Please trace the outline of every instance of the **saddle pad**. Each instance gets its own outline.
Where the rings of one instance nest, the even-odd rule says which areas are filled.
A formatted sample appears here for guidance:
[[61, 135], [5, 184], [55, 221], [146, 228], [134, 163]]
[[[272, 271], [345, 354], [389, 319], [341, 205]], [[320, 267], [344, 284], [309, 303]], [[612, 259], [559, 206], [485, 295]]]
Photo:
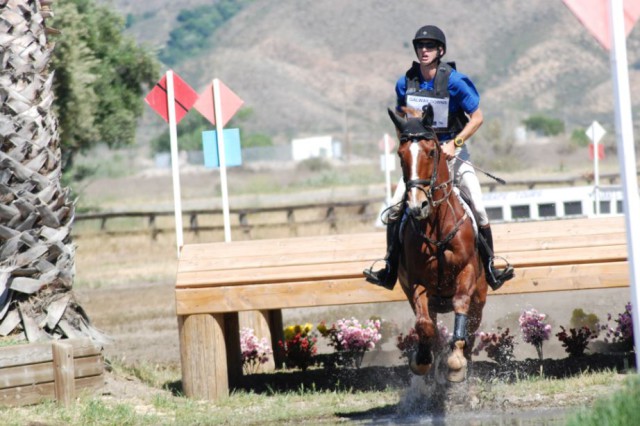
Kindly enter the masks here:
[[461, 194], [460, 189], [456, 186], [454, 186], [453, 190], [459, 201], [465, 210], [468, 216], [471, 218], [475, 235], [477, 240], [478, 234], [478, 228], [474, 212]]

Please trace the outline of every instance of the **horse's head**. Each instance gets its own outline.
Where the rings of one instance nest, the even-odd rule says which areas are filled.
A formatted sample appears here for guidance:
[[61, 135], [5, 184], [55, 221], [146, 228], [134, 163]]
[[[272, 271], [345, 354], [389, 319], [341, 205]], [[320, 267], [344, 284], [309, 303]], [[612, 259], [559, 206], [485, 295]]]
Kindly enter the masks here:
[[389, 114], [400, 135], [400, 145], [398, 149], [406, 190], [407, 202], [410, 214], [419, 219], [424, 219], [429, 216], [438, 203], [434, 198], [438, 176], [438, 169], [442, 159], [445, 165], [442, 178], [448, 178], [448, 171], [442, 151], [435, 132], [432, 128], [433, 120], [433, 109], [429, 104], [425, 109], [421, 117], [414, 117], [402, 118], [389, 108]]

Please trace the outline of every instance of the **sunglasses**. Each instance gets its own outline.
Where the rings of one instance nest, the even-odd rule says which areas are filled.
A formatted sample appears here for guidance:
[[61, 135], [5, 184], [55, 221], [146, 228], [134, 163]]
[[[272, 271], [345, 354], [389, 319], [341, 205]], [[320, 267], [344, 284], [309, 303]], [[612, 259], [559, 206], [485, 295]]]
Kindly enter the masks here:
[[416, 49], [421, 50], [419, 49], [424, 49], [431, 50], [435, 49], [439, 46], [437, 42], [429, 41], [426, 42], [417, 42], [416, 45]]

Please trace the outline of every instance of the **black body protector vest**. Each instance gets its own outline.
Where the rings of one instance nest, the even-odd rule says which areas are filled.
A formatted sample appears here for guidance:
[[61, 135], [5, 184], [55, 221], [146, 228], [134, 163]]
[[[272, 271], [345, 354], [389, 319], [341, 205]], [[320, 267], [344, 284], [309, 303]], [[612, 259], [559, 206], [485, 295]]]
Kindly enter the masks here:
[[407, 86], [405, 100], [407, 106], [422, 112], [424, 106], [431, 104], [434, 111], [434, 120], [433, 127], [437, 134], [451, 134], [452, 136], [460, 132], [469, 120], [464, 112], [461, 108], [454, 114], [449, 114], [449, 107], [450, 95], [448, 89], [448, 83], [450, 74], [455, 67], [455, 63], [439, 63], [433, 86], [433, 90], [420, 89], [420, 63], [414, 62], [411, 68], [407, 71], [406, 76]]

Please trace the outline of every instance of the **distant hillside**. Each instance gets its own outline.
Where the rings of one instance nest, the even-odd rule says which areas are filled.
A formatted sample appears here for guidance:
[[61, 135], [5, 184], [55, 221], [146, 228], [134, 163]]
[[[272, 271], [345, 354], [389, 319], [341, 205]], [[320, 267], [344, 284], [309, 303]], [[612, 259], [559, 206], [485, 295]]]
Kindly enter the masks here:
[[[212, 36], [212, 49], [173, 67], [198, 91], [214, 77], [219, 78], [240, 95], [254, 112], [250, 131], [265, 133], [281, 141], [297, 136], [329, 133], [357, 144], [367, 142], [392, 129], [385, 110], [394, 103], [393, 84], [415, 58], [410, 42], [417, 28], [427, 23], [438, 24], [448, 36], [448, 60], [456, 60], [459, 69], [472, 77], [481, 92], [483, 108], [487, 121], [499, 121], [502, 135], [509, 134], [527, 116], [539, 113], [562, 119], [570, 133], [573, 128], [587, 126], [596, 118], [612, 132], [613, 112], [609, 57], [560, 1], [526, 2], [514, 0], [486, 1], [450, 0], [446, 2], [433, 0], [359, 1], [329, 0], [255, 0]], [[114, 7], [133, 18], [130, 32], [140, 40], [159, 48], [165, 43], [179, 9], [212, 3], [204, 0], [173, 2], [166, 0], [111, 0]], [[627, 40], [635, 118], [640, 115], [640, 29], [638, 24]], [[494, 137], [495, 130], [490, 136], [484, 125], [480, 138]]]

